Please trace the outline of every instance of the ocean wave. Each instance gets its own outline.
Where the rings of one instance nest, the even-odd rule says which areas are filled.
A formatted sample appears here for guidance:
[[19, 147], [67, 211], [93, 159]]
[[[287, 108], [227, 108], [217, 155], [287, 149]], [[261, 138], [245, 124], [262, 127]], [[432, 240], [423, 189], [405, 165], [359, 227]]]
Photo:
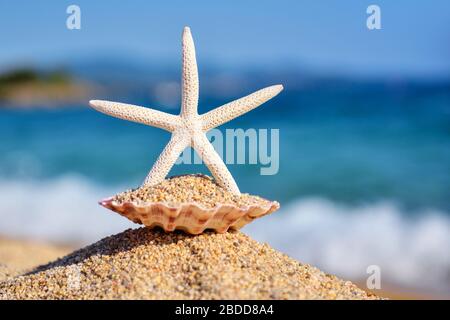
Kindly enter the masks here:
[[69, 243], [86, 244], [101, 237], [120, 232], [125, 228], [134, 227], [132, 223], [115, 214], [110, 214], [106, 209], [99, 206], [98, 201], [121, 190], [99, 186], [80, 176], [74, 175], [68, 175], [57, 179], [40, 181], [8, 180], [0, 181], [0, 234], [9, 236]]
[[[362, 280], [368, 277], [366, 271], [369, 265], [380, 266], [382, 281], [416, 288], [428, 288], [448, 292], [450, 287], [450, 218], [446, 213], [430, 209], [417, 213], [413, 217], [405, 212], [395, 203], [387, 201], [358, 206], [347, 206], [335, 203], [322, 198], [304, 198], [283, 206], [280, 211], [256, 221], [245, 227], [243, 231], [260, 241], [263, 241], [299, 260], [345, 278]], [[116, 214], [111, 213], [97, 204], [98, 200], [123, 190], [125, 188], [100, 186], [83, 177], [73, 175], [51, 180], [34, 181], [18, 180], [0, 180], [0, 235], [85, 244], [136, 225]]]

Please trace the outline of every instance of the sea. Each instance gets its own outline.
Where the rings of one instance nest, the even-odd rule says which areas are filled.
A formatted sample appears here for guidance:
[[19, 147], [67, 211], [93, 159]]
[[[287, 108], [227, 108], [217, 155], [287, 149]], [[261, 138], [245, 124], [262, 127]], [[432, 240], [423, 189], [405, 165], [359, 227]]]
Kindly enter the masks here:
[[[224, 125], [218, 129], [279, 129], [279, 171], [272, 175], [261, 175], [262, 164], [233, 164], [227, 165], [242, 191], [280, 201], [281, 209], [271, 215], [255, 221], [244, 228], [244, 232], [303, 262], [316, 266], [327, 272], [364, 283], [374, 270], [380, 270], [381, 283], [450, 294], [450, 84], [395, 81], [366, 82], [327, 80], [288, 86], [280, 95], [258, 108]], [[170, 137], [169, 132], [113, 118], [99, 113], [89, 107], [87, 101], [50, 108], [18, 108], [5, 104], [0, 107], [0, 235], [84, 245], [137, 225], [98, 205], [99, 200], [121, 191], [139, 186]], [[113, 98], [126, 102], [151, 107], [172, 113], [178, 113], [178, 100], [171, 99], [171, 89], [179, 89], [179, 85], [170, 83], [154, 91], [134, 93]], [[241, 90], [218, 93], [208, 89], [200, 92], [200, 114], [240, 96], [250, 85]], [[172, 169], [171, 175], [196, 172], [209, 173], [203, 164], [179, 164]]]

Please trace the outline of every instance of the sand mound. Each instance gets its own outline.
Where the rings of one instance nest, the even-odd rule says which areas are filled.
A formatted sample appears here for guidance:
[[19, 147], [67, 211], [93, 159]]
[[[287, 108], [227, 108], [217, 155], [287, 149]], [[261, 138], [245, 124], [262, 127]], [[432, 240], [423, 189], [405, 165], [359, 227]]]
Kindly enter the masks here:
[[0, 283], [0, 297], [4, 299], [173, 299], [347, 299], [377, 299], [351, 283], [326, 274], [311, 266], [302, 264], [275, 250], [266, 244], [260, 244], [237, 230], [223, 234], [208, 233], [193, 237], [180, 232], [171, 233], [143, 228], [139, 228], [108, 237], [52, 263], [39, 267], [32, 272]]

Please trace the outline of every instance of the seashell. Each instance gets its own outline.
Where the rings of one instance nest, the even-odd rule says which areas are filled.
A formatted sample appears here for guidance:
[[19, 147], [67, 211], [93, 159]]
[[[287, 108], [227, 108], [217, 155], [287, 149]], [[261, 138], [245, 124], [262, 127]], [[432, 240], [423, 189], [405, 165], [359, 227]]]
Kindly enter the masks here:
[[162, 202], [139, 203], [129, 202], [120, 203], [112, 198], [107, 198], [98, 203], [102, 206], [118, 213], [132, 221], [139, 224], [143, 224], [150, 228], [159, 227], [163, 228], [166, 232], [170, 232], [176, 229], [184, 231], [191, 234], [199, 234], [203, 232], [207, 229], [212, 229], [219, 233], [223, 233], [230, 229], [239, 229], [255, 219], [271, 213], [279, 209], [280, 205], [277, 201], [267, 202], [267, 205], [255, 205], [240, 207], [235, 205], [223, 204], [216, 205], [214, 208], [206, 208], [197, 203], [184, 203], [177, 207], [174, 207]]

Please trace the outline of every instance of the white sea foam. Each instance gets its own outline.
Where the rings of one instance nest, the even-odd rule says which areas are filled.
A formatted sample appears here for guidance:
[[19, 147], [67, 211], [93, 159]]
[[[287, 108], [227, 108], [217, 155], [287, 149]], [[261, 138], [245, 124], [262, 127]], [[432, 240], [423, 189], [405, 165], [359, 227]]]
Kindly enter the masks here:
[[[267, 242], [274, 247], [303, 262], [312, 264], [326, 271], [350, 279], [367, 279], [366, 269], [370, 265], [377, 265], [381, 268], [382, 284], [384, 280], [407, 286], [428, 288], [450, 291], [450, 217], [445, 213], [432, 210], [425, 210], [414, 215], [414, 217], [408, 216], [392, 202], [382, 202], [354, 207], [347, 207], [319, 198], [299, 199], [284, 206], [280, 211], [272, 215], [255, 221], [243, 230], [258, 240]], [[75, 176], [66, 176], [57, 179], [45, 181], [0, 181], [0, 235], [43, 239], [57, 241], [77, 241], [85, 244], [127, 228], [137, 226], [127, 220], [99, 206], [97, 200], [122, 190], [122, 188], [108, 188], [97, 185], [83, 178]]]
[[66, 176], [55, 180], [45, 181], [0, 181], [0, 234], [18, 237], [25, 237], [33, 239], [48, 240], [60, 242], [69, 242], [86, 243], [122, 230], [128, 227], [133, 227], [132, 223], [116, 214], [112, 214], [97, 204], [99, 200], [115, 193], [120, 190], [109, 190], [91, 183], [82, 177], [74, 176]]

